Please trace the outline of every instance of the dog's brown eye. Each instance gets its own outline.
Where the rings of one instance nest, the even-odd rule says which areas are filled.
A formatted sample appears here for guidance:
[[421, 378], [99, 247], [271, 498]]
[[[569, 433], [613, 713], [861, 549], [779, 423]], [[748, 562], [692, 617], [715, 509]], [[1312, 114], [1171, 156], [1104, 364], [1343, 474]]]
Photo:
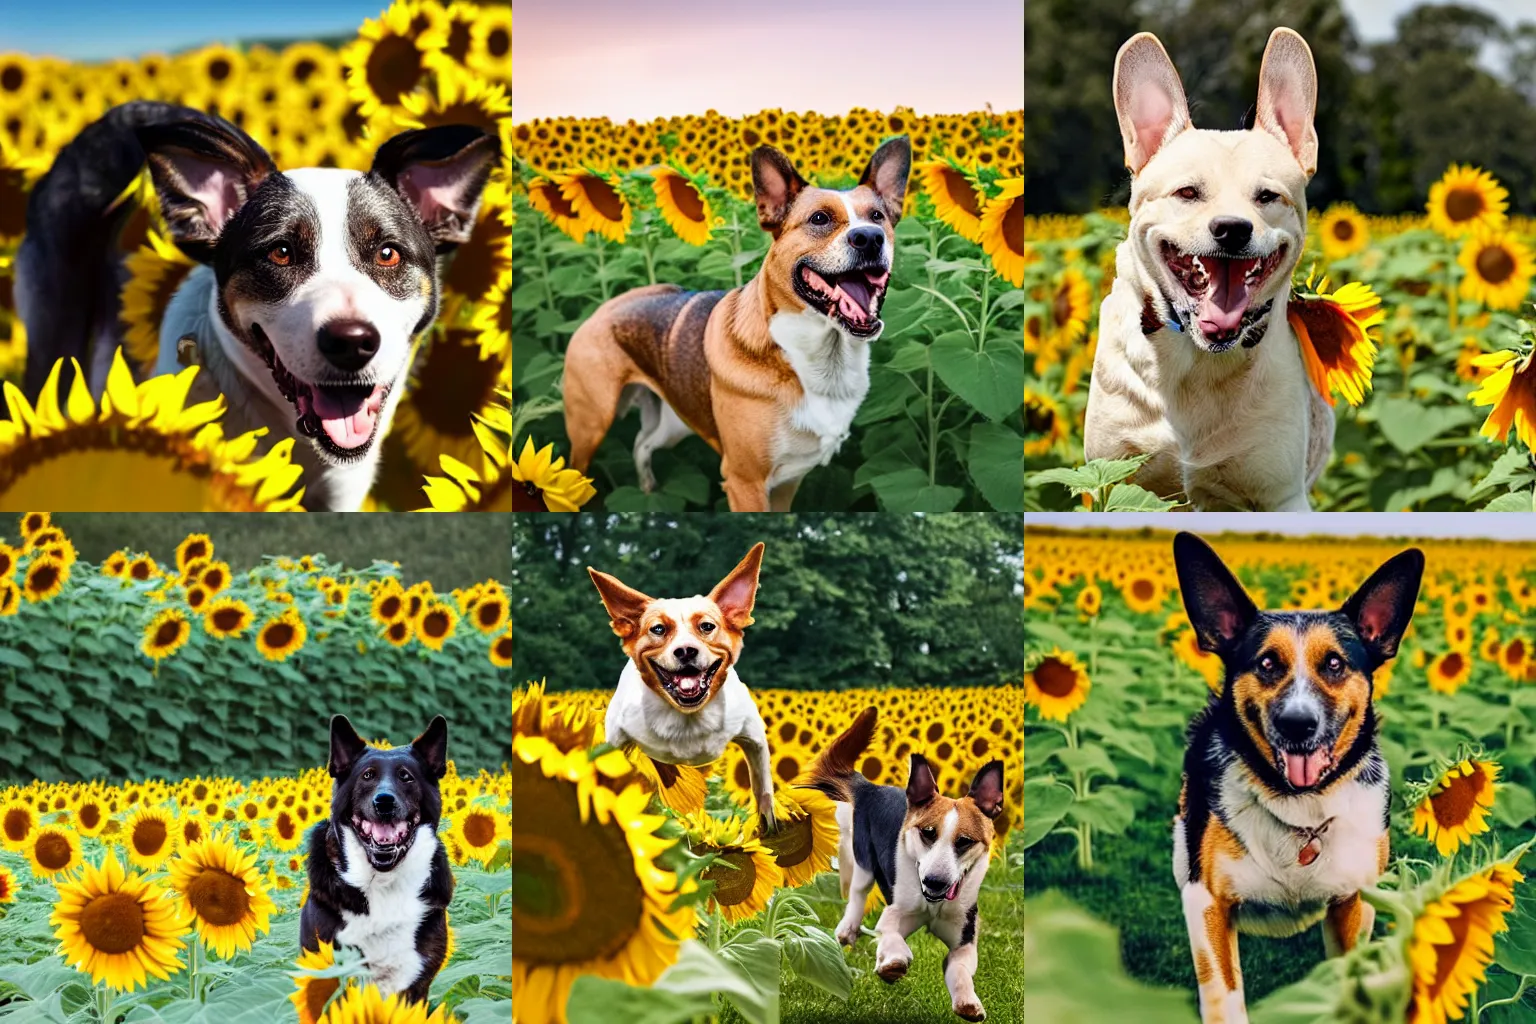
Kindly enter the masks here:
[[1198, 188], [1191, 186], [1186, 186], [1176, 191], [1174, 195], [1187, 201], [1196, 201], [1201, 197]]
[[884, 216], [882, 212], [877, 209], [870, 214], [870, 219], [875, 222], [879, 222], [883, 220]]
[[710, 633], [714, 631], [716, 627], [712, 622], [703, 622], [700, 626], [701, 633]]
[[1341, 677], [1345, 669], [1345, 665], [1341, 657], [1335, 653], [1331, 653], [1325, 657], [1323, 664], [1323, 670], [1325, 675], [1331, 678]]
[[818, 210], [811, 214], [809, 221], [810, 224], [818, 226], [825, 226], [831, 222], [831, 216], [824, 211]]
[[1279, 199], [1278, 194], [1270, 190], [1260, 190], [1256, 197], [1257, 201], [1261, 204], [1269, 204]]
[[401, 260], [400, 252], [392, 246], [386, 245], [379, 249], [376, 259], [378, 265], [384, 267], [392, 267], [398, 265]]
[[286, 245], [276, 245], [268, 252], [267, 257], [273, 264], [281, 266], [287, 266], [291, 264], [292, 258], [291, 248]]
[[931, 843], [936, 839], [937, 833], [936, 827], [926, 826], [919, 829], [920, 835], [925, 843]]
[[666, 633], [666, 627], [662, 625], [658, 624], [652, 627], [649, 631], [652, 635], [661, 636]]
[[956, 838], [955, 846], [956, 852], [962, 852], [968, 849], [974, 844], [975, 840], [964, 836]]

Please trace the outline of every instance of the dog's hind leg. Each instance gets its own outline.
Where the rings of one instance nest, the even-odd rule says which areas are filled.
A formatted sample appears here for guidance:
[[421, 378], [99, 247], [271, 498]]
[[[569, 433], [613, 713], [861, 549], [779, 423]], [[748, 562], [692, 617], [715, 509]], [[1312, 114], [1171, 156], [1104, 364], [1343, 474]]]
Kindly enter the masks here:
[[595, 316], [574, 332], [565, 356], [562, 389], [566, 430], [571, 446], [570, 467], [585, 472], [616, 417], [625, 388], [634, 378], [637, 368], [614, 340], [609, 326]]
[[1238, 956], [1237, 934], [1231, 922], [1231, 903], [1217, 899], [1201, 880], [1185, 883], [1181, 890], [1184, 913], [1194, 962], [1203, 1024], [1248, 1024]]
[[1331, 958], [1350, 951], [1362, 938], [1369, 938], [1374, 925], [1375, 910], [1373, 906], [1362, 899], [1357, 892], [1341, 899], [1331, 902], [1328, 906], [1322, 930], [1326, 954]]
[[876, 883], [874, 873], [858, 865], [853, 846], [854, 825], [852, 804], [839, 801], [834, 808], [839, 830], [838, 865], [841, 891], [847, 902], [844, 913], [835, 931], [840, 945], [853, 946], [859, 937], [869, 894]]
[[649, 493], [654, 490], [656, 483], [651, 465], [652, 455], [656, 450], [670, 448], [693, 433], [667, 402], [643, 385], [631, 385], [626, 391], [634, 394], [634, 404], [640, 409], [641, 427], [634, 443], [633, 454], [640, 487], [643, 492]]
[[952, 998], [952, 1011], [967, 1021], [985, 1020], [986, 1013], [975, 991], [974, 978], [978, 963], [977, 939], [978, 935], [977, 905], [973, 903], [967, 910], [963, 919], [939, 918], [930, 924], [930, 931], [950, 948], [944, 960], [944, 975], [946, 986]]

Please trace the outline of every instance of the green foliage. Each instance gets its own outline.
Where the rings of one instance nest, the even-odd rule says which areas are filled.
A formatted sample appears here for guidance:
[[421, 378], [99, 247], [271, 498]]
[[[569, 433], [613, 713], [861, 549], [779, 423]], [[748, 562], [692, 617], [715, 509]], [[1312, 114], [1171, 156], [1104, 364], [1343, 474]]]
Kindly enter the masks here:
[[548, 678], [551, 689], [612, 689], [625, 659], [585, 567], [593, 566], [654, 597], [706, 594], [759, 540], [767, 544], [753, 624], [747, 631], [741, 671], [750, 686], [796, 689], [846, 689], [864, 686], [985, 685], [1018, 680], [1021, 672], [1019, 582], [1023, 558], [1019, 515], [843, 516], [806, 515], [674, 517], [654, 513], [622, 516], [580, 515], [515, 515], [512, 526], [515, 673], [519, 679]]

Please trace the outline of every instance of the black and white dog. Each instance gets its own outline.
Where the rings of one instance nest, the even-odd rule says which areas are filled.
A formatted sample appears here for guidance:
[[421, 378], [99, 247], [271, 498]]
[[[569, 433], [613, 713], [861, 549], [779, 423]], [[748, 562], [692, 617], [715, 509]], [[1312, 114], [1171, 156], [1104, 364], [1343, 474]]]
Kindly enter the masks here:
[[455, 887], [447, 856], [435, 833], [442, 809], [439, 785], [447, 766], [447, 725], [439, 715], [409, 747], [372, 749], [360, 738], [346, 717], [338, 715], [331, 720], [329, 770], [334, 779], [331, 818], [316, 825], [310, 833], [308, 867], [310, 893], [301, 913], [301, 945], [308, 950], [318, 950], [320, 941], [356, 949], [365, 961], [371, 980], [385, 996], [403, 992], [408, 1000], [423, 1001], [444, 960], [447, 943], [446, 910]]
[[329, 167], [279, 171], [263, 148], [237, 127], [212, 114], [143, 100], [114, 107], [64, 147], [32, 191], [15, 273], [16, 305], [30, 340], [24, 390], [35, 399], [56, 360], [74, 357], [87, 367], [92, 391], [101, 392], [113, 353], [122, 342], [118, 294], [125, 277], [117, 240], [130, 208], [115, 201], [147, 161], [172, 238], [183, 252], [200, 263], [172, 298], [160, 327], [158, 374], [174, 372], [195, 361], [203, 367], [189, 401], [227, 399], [226, 436], [266, 426], [264, 449], [289, 436], [297, 438], [293, 458], [304, 467], [305, 506], [314, 510], [357, 511], [373, 483], [380, 446], [403, 390], [414, 338], [430, 326], [439, 309], [438, 258], [469, 239], [499, 143], [471, 125], [405, 131], [380, 145], [368, 174]]

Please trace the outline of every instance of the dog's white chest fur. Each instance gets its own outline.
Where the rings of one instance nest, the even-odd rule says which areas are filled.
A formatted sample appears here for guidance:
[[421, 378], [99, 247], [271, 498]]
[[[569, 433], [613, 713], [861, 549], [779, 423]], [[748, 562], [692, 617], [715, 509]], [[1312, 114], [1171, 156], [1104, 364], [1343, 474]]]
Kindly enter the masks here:
[[760, 717], [745, 685], [731, 667], [718, 694], [698, 711], [686, 714], [678, 711], [646, 686], [633, 661], [627, 661], [606, 714], [605, 728], [609, 743], [621, 742], [615, 737], [627, 737], [651, 758], [673, 764], [702, 765], [720, 758], [731, 740], [747, 730], [749, 722]]
[[791, 412], [775, 439], [774, 466], [766, 486], [771, 490], [780, 483], [800, 479], [814, 467], [827, 464], [848, 436], [853, 418], [869, 390], [869, 344], [840, 330], [826, 316], [808, 308], [800, 313], [776, 313], [770, 321], [769, 332], [800, 380], [804, 396]]
[[339, 828], [345, 851], [346, 869], [339, 873], [342, 881], [362, 891], [368, 902], [368, 914], [360, 915], [341, 910], [343, 925], [336, 931], [336, 943], [358, 949], [367, 964], [371, 978], [385, 996], [407, 989], [421, 974], [423, 963], [416, 944], [416, 932], [429, 908], [420, 896], [429, 879], [438, 842], [434, 829], [425, 824], [418, 826], [416, 837], [404, 860], [391, 871], [379, 872], [372, 867], [362, 846], [349, 826]]

